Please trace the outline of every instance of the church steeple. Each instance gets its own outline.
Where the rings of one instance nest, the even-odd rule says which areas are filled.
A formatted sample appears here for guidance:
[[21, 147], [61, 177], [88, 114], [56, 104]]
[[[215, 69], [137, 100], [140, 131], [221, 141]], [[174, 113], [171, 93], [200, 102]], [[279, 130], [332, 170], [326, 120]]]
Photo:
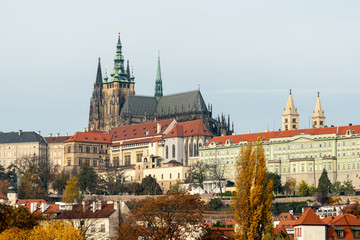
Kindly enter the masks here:
[[158, 102], [163, 95], [162, 80], [161, 76], [160, 59], [160, 53], [158, 53], [158, 57], [157, 72], [156, 76], [155, 91], [155, 97]]
[[282, 130], [288, 130], [299, 129], [299, 115], [297, 110], [295, 107], [291, 91], [291, 89], [290, 88], [290, 93], [288, 99], [286, 107], [284, 110], [282, 117]]
[[122, 46], [120, 38], [120, 31], [119, 29], [118, 37], [118, 41], [116, 47], [116, 54], [114, 58], [114, 68], [111, 72], [111, 81], [127, 82], [128, 82], [128, 76], [125, 70], [124, 63], [124, 58], [122, 54]]
[[323, 110], [322, 109], [321, 103], [320, 100], [319, 93], [318, 91], [318, 95], [316, 103], [315, 109], [312, 116], [312, 127], [315, 128], [321, 128], [325, 126], [325, 122], [326, 118]]
[[99, 56], [98, 63], [98, 67], [97, 71], [96, 82], [95, 84], [97, 85], [101, 85], [102, 83], [102, 74], [101, 69], [100, 58]]

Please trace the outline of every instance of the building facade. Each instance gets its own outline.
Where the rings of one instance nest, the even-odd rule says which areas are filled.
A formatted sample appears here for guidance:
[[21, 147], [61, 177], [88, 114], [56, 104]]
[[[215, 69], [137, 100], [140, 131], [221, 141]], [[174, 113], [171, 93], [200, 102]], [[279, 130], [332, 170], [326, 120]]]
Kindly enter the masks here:
[[121, 126], [149, 122], [175, 118], [177, 122], [182, 122], [199, 119], [203, 121], [206, 127], [215, 135], [227, 135], [232, 133], [234, 127], [230, 128], [230, 117], [227, 118], [223, 115], [213, 119], [211, 105], [206, 106], [205, 102], [200, 91], [194, 91], [164, 96], [163, 95], [162, 81], [160, 65], [160, 57], [158, 57], [158, 64], [155, 82], [155, 89], [154, 96], [139, 96], [135, 95], [135, 78], [132, 71], [130, 72], [128, 60], [125, 68], [124, 57], [122, 54], [122, 46], [119, 32], [118, 41], [116, 47], [116, 54], [114, 60], [114, 69], [112, 70], [109, 79], [106, 71], [103, 79], [102, 74], [100, 60], [99, 61], [96, 79], [90, 103], [89, 122], [89, 128], [110, 132], [113, 128]]
[[71, 137], [69, 136], [59, 136], [59, 134], [55, 134], [57, 135], [53, 137], [51, 134], [49, 137], [45, 137], [46, 143], [47, 141], [48, 151], [48, 157], [50, 165], [54, 167], [59, 171], [62, 171], [65, 165], [65, 161], [64, 152], [65, 141], [69, 139]]
[[17, 132], [10, 132], [6, 133], [0, 132], [0, 164], [5, 168], [9, 167], [11, 164], [15, 164], [19, 163], [26, 158], [35, 158], [38, 162], [39, 165], [46, 166], [48, 162], [47, 153], [47, 144], [44, 138], [39, 133], [33, 132], [23, 132], [21, 129]]
[[235, 164], [242, 147], [251, 142], [255, 142], [258, 136], [262, 137], [268, 171], [280, 174], [283, 183], [290, 178], [294, 178], [299, 182], [304, 179], [308, 184], [313, 184], [316, 186], [323, 170], [326, 169], [331, 182], [339, 181], [352, 180], [355, 188], [360, 190], [359, 170], [360, 172], [360, 125], [349, 125], [350, 126], [316, 128], [295, 130], [264, 132], [248, 134], [214, 137], [210, 142], [200, 149], [200, 160], [209, 163], [219, 160], [224, 161], [227, 169], [227, 173], [226, 178], [233, 181], [235, 177]]

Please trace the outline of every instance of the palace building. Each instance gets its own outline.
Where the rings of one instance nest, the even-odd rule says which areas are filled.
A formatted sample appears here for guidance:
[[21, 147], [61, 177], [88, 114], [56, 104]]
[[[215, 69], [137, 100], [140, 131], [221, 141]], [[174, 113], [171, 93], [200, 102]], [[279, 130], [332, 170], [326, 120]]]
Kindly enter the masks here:
[[135, 78], [132, 70], [131, 72], [128, 60], [125, 67], [124, 58], [122, 51], [122, 46], [119, 33], [113, 69], [108, 77], [106, 72], [103, 78], [102, 73], [100, 59], [99, 60], [96, 79], [90, 103], [89, 122], [89, 126], [90, 130], [100, 130], [109, 132], [114, 128], [120, 126], [171, 119], [176, 119], [177, 122], [182, 122], [194, 120], [202, 120], [207, 128], [215, 135], [228, 135], [232, 134], [234, 127], [230, 128], [230, 117], [226, 118], [224, 115], [216, 118], [212, 118], [212, 104], [207, 106], [201, 94], [200, 90], [192, 91], [170, 95], [163, 95], [162, 81], [160, 63], [160, 57], [158, 57], [157, 72], [155, 82], [155, 91], [153, 96], [141, 96], [135, 95]]

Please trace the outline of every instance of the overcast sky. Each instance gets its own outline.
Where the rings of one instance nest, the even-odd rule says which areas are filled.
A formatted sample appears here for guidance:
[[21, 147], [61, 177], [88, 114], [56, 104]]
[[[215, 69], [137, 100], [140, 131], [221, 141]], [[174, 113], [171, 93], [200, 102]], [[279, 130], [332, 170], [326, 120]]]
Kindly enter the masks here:
[[327, 118], [327, 125], [360, 124], [360, 114], [358, 110], [360, 86], [360, 43], [360, 0], [293, 1], [285, 0], [239, 1], [184, 0], [180, 1], [159, 0], [129, 1], [7, 1], [2, 3], [0, 9], [0, 110], [0, 131], [40, 130], [45, 137], [50, 133], [71, 134], [88, 126], [89, 105], [96, 74], [97, 63], [100, 56], [103, 69], [107, 66], [112, 71], [118, 30], [120, 26], [124, 56], [134, 68], [136, 95], [153, 95], [156, 73], [157, 53], [160, 49], [164, 94], [195, 90], [199, 85], [205, 101], [213, 104], [214, 114], [229, 114], [234, 122], [236, 133], [256, 132], [281, 128], [281, 117], [291, 87], [294, 101], [300, 115], [300, 128], [309, 128], [309, 119], [315, 107], [317, 92], [320, 91], [321, 102]]

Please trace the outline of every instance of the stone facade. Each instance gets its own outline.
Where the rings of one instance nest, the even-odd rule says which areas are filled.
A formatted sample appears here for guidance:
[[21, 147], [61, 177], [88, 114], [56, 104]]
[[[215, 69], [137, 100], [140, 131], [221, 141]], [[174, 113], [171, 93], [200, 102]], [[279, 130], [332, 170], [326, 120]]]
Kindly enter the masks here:
[[61, 136], [57, 135], [53, 137], [51, 134], [49, 137], [45, 137], [46, 143], [47, 141], [48, 151], [48, 157], [50, 165], [56, 168], [57, 170], [62, 171], [64, 168], [66, 164], [65, 165], [64, 149], [65, 141], [71, 137], [68, 136]]

